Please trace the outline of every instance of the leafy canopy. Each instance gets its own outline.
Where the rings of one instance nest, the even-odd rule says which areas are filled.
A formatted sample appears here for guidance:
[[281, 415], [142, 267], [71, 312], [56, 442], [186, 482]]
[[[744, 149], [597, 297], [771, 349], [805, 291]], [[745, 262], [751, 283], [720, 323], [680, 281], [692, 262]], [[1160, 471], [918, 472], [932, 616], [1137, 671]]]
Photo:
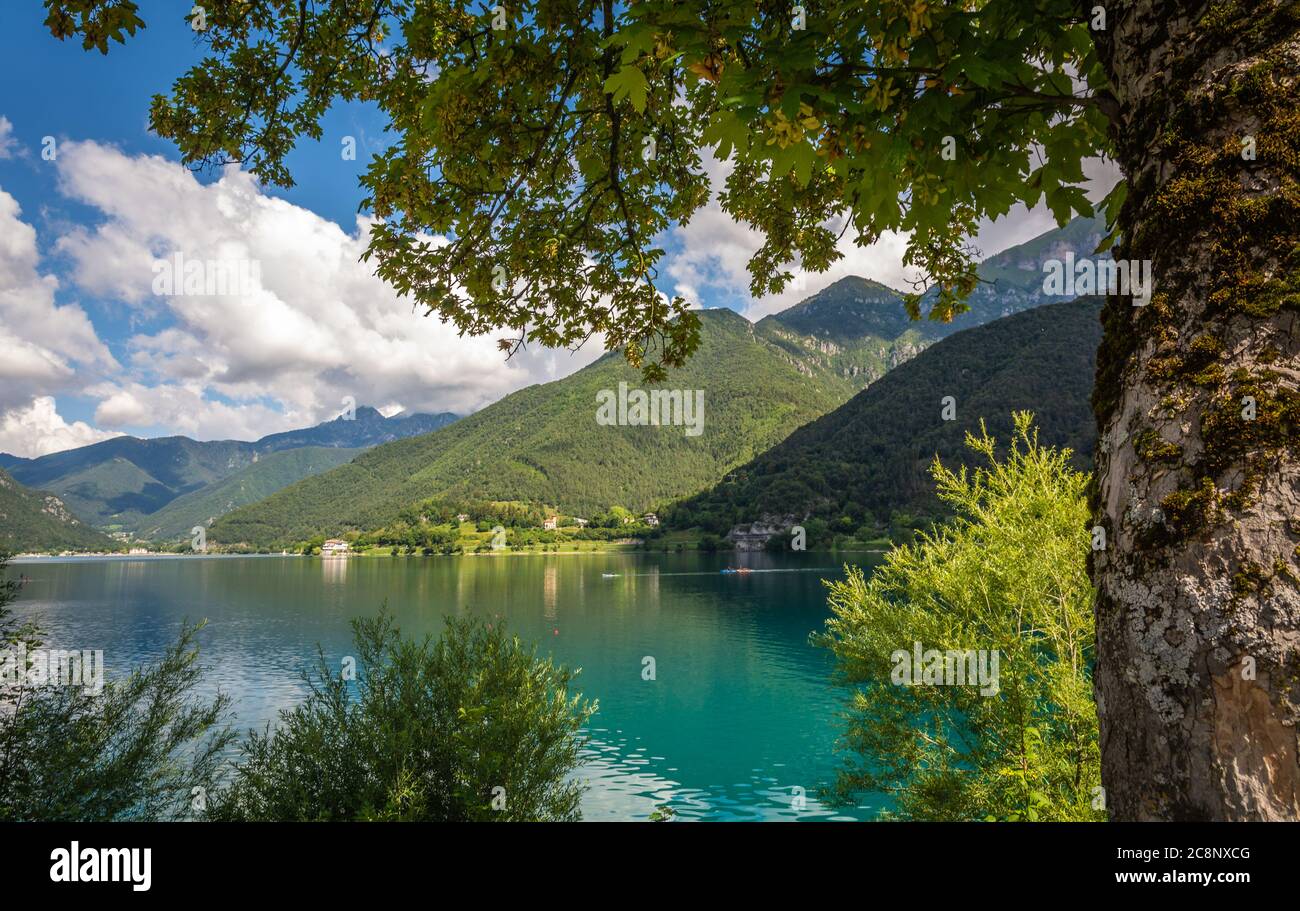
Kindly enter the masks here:
[[[1093, 211], [1083, 193], [1081, 161], [1106, 150], [1107, 112], [1115, 110], [1095, 51], [1085, 6], [1071, 0], [827, 0], [821, 2], [533, 0], [496, 6], [452, 0], [208, 0], [197, 35], [209, 55], [152, 102], [151, 123], [194, 167], [239, 161], [270, 184], [292, 185], [285, 157], [302, 138], [322, 139], [321, 117], [336, 99], [373, 102], [389, 120], [394, 141], [368, 165], [364, 204], [376, 217], [367, 254], [391, 285], [465, 333], [508, 330], [504, 351], [523, 344], [578, 345], [597, 332], [654, 380], [689, 357], [698, 345], [698, 322], [682, 298], [669, 299], [656, 290], [665, 229], [689, 220], [710, 198], [705, 156], [714, 155], [730, 168], [718, 195], [725, 212], [760, 231], [765, 241], [749, 263], [754, 294], [781, 290], [794, 263], [820, 271], [837, 259], [836, 237], [851, 227], [863, 246], [887, 231], [911, 232], [905, 259], [938, 287], [930, 316], [950, 320], [976, 282], [968, 239], [981, 219], [1044, 200], [1060, 222]], [[45, 0], [51, 33], [103, 51], [144, 25], [133, 0]]]
[[[957, 516], [911, 544], [894, 548], [869, 580], [853, 567], [844, 581], [829, 583], [832, 615], [817, 641], [835, 653], [839, 682], [853, 689], [844, 742], [851, 756], [837, 783], [842, 797], [859, 790], [883, 791], [894, 799], [894, 814], [927, 820], [1103, 820], [1097, 714], [1091, 680], [1095, 633], [1086, 557], [1090, 542], [1084, 493], [1088, 477], [1070, 467], [1070, 451], [1040, 446], [1028, 412], [1014, 414], [1015, 433], [1005, 459], [986, 432], [967, 436], [967, 444], [986, 464], [973, 471], [952, 472], [936, 460], [932, 469], [939, 495]], [[998, 650], [998, 692], [971, 685], [901, 684], [894, 678], [896, 651], [912, 653], [917, 641], [923, 650]]]

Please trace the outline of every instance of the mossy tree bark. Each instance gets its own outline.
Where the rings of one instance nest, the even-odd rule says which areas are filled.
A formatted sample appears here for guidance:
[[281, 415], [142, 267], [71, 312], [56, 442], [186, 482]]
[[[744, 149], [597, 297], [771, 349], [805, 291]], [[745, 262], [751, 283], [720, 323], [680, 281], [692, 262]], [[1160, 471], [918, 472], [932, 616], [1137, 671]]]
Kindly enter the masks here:
[[1096, 518], [1107, 531], [1106, 546], [1092, 555], [1097, 601], [1098, 658], [1095, 679], [1106, 795], [1113, 818], [1219, 820], [1300, 818], [1300, 487], [1300, 2], [1235, 0], [1194, 3], [1142, 1], [1106, 4], [1108, 23], [1095, 37], [1114, 92], [1113, 138], [1130, 189], [1119, 219], [1123, 239], [1113, 252], [1117, 259], [1152, 261], [1156, 291], [1144, 307], [1118, 296], [1108, 299], [1094, 404], [1099, 424]]

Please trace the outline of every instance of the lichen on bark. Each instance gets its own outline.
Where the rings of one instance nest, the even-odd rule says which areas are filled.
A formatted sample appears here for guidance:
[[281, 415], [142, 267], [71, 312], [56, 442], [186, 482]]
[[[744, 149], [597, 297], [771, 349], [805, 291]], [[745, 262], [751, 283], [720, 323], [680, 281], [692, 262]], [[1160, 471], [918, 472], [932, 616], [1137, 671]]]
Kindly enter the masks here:
[[[1109, 28], [1096, 39], [1120, 109], [1111, 136], [1130, 187], [1119, 220], [1117, 258], [1152, 261], [1157, 290], [1143, 308], [1118, 295], [1107, 300], [1094, 406], [1099, 422], [1097, 520], [1107, 527], [1109, 547], [1093, 556], [1100, 644], [1096, 683], [1102, 719], [1103, 780], [1118, 818], [1293, 818], [1300, 814], [1300, 767], [1296, 767], [1296, 722], [1300, 717], [1300, 573], [1300, 290], [1300, 3], [1256, 1], [1191, 4], [1132, 2], [1111, 8]], [[1233, 678], [1244, 665], [1254, 668], [1250, 677]]]

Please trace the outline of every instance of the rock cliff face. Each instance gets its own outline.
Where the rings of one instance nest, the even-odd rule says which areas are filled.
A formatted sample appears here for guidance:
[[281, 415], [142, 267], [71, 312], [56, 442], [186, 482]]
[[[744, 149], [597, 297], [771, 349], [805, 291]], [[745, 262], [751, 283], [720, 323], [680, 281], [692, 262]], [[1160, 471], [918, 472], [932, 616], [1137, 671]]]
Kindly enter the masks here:
[[894, 368], [916, 356], [927, 347], [927, 345], [904, 342], [900, 342], [889, 351], [888, 360], [889, 370]]
[[47, 495], [44, 499], [42, 511], [59, 521], [78, 526], [81, 522], [68, 510], [62, 500], [52, 495]]
[[29, 489], [16, 481], [4, 470], [0, 470], [0, 551], [20, 552], [29, 551], [103, 551], [115, 549], [114, 542], [83, 523], [67, 506], [61, 498], [45, 491]]
[[724, 538], [733, 545], [735, 550], [747, 552], [763, 550], [771, 537], [788, 533], [792, 527], [802, 521], [801, 517], [795, 514], [777, 515], [764, 514], [758, 521], [735, 526]]

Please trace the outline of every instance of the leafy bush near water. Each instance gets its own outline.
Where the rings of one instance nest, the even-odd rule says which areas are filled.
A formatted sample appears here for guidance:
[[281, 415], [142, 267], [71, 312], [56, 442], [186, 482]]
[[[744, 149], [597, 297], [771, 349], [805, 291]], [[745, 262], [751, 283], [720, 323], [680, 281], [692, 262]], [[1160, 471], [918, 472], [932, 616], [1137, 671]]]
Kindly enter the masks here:
[[[202, 677], [195, 638], [201, 626], [186, 626], [158, 662], [106, 682], [99, 693], [81, 686], [19, 686], [0, 680], [0, 821], [249, 820], [542, 820], [579, 818], [580, 787], [572, 780], [581, 749], [576, 733], [596, 707], [567, 691], [575, 674], [541, 659], [501, 629], [466, 620], [448, 620], [443, 639], [403, 640], [387, 613], [375, 619], [355, 621], [359, 679], [354, 689], [322, 662], [305, 703], [283, 713], [281, 728], [263, 735], [251, 732], [233, 769], [226, 760], [237, 736], [228, 726], [230, 697], [222, 694], [209, 701], [194, 696]], [[0, 656], [12, 658], [21, 642], [30, 652], [42, 645], [39, 629], [16, 618], [10, 606], [19, 593], [18, 583], [4, 578], [5, 558], [0, 554]]]
[[597, 707], [568, 691], [576, 673], [537, 657], [535, 650], [482, 621], [448, 618], [442, 639], [404, 640], [388, 613], [354, 622], [357, 680], [350, 682], [321, 655], [309, 679], [310, 693], [301, 705], [281, 713], [280, 726], [263, 734], [250, 733], [230, 785], [214, 797], [208, 818], [220, 820], [283, 820], [522, 821], [579, 819], [580, 786], [572, 777], [580, 761], [579, 730]]
[[[105, 682], [100, 693], [81, 685], [23, 686], [0, 680], [0, 821], [82, 821], [179, 820], [193, 817], [194, 800], [213, 787], [222, 752], [235, 736], [222, 726], [230, 700], [223, 694], [207, 702], [194, 696], [202, 675], [195, 639], [200, 626], [187, 625], [157, 663]], [[43, 646], [40, 630], [33, 624], [19, 622], [10, 606], [18, 595], [18, 583], [3, 577], [7, 560], [0, 554], [0, 648], [11, 669], [30, 664], [33, 651]], [[27, 648], [27, 661], [18, 661], [20, 644]]]
[[[844, 581], [829, 583], [832, 617], [815, 641], [831, 649], [837, 658], [837, 680], [853, 690], [843, 743], [849, 757], [835, 788], [843, 799], [861, 791], [882, 792], [892, 798], [894, 817], [934, 820], [1102, 820], [1098, 723], [1091, 679], [1094, 650], [1093, 592], [1085, 565], [1090, 542], [1085, 475], [1071, 468], [1071, 452], [1040, 446], [1029, 413], [1015, 413], [1012, 445], [1003, 461], [985, 429], [965, 442], [986, 464], [973, 470], [949, 471], [937, 459], [931, 469], [939, 497], [954, 510], [955, 518], [889, 553], [870, 579], [853, 567]], [[897, 651], [912, 652], [917, 641], [926, 650], [996, 649], [999, 653], [999, 682], [996, 696], [969, 685], [896, 685]]]

